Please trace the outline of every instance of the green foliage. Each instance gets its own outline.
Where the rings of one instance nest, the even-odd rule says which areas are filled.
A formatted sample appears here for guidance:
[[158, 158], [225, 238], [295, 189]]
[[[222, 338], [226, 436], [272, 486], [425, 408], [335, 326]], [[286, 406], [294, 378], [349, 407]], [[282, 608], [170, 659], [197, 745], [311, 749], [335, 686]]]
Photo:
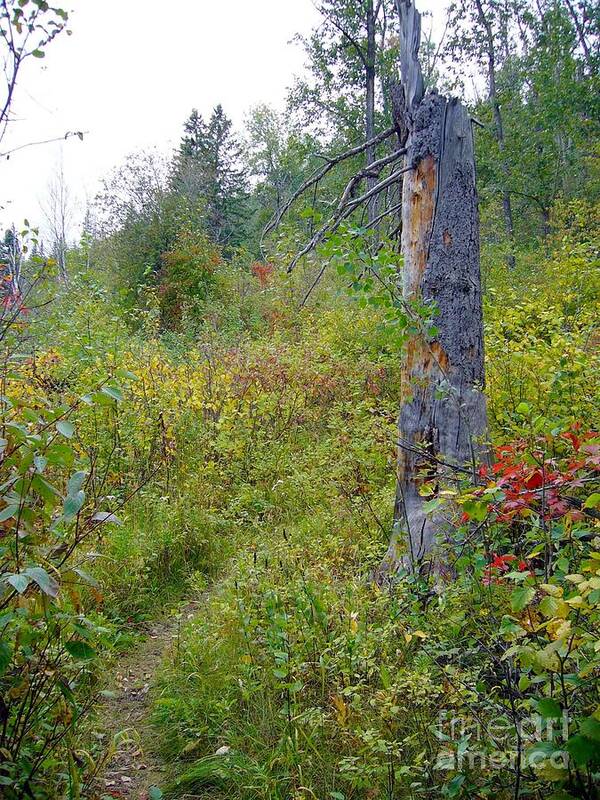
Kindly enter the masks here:
[[[474, 103], [474, 114], [483, 126], [475, 133], [479, 187], [485, 224], [485, 238], [501, 248], [508, 246], [497, 224], [502, 193], [506, 192], [512, 206], [516, 238], [523, 244], [531, 241], [533, 231], [539, 237], [548, 235], [550, 211], [556, 199], [597, 198], [598, 179], [594, 156], [598, 134], [598, 64], [593, 52], [597, 50], [598, 22], [597, 12], [584, 1], [577, 6], [569, 1], [532, 3], [527, 0], [515, 0], [502, 4], [485, 0], [459, 0], [452, 4], [446, 52], [450, 69], [463, 89], [473, 77], [486, 82], [487, 93]], [[502, 135], [494, 111], [491, 72], [493, 76]]]
[[[485, 303], [487, 370], [489, 410], [497, 435], [512, 437], [520, 433], [525, 420], [539, 415], [548, 420], [593, 420], [598, 414], [598, 385], [597, 308], [600, 291], [598, 264], [597, 206], [575, 201], [556, 207], [552, 249], [525, 255], [515, 274], [508, 275], [504, 265], [493, 266], [487, 280], [489, 288]], [[525, 284], [528, 288], [527, 295], [522, 291]]]
[[[8, 620], [1, 652], [3, 700], [13, 716], [38, 684], [21, 685], [24, 674], [43, 675], [48, 662], [54, 676], [31, 711], [31, 735], [23, 737], [2, 774], [17, 798], [29, 768], [34, 795], [55, 794], [71, 783], [87, 786], [104, 748], [89, 741], [85, 717], [98, 689], [97, 671], [135, 632], [137, 624], [185, 596], [212, 588], [201, 613], [182, 633], [176, 658], [166, 661], [153, 713], [166, 761], [174, 767], [162, 788], [166, 796], [209, 793], [227, 798], [413, 796], [465, 797], [513, 791], [510, 761], [517, 721], [529, 732], [520, 754], [538, 765], [523, 774], [523, 796], [553, 789], [582, 796], [594, 760], [597, 720], [593, 689], [596, 666], [595, 521], [599, 493], [589, 465], [568, 467], [577, 420], [591, 418], [598, 403], [596, 356], [591, 347], [598, 294], [593, 206], [580, 202], [555, 207], [555, 232], [547, 250], [526, 254], [530, 298], [519, 299], [520, 273], [485, 264], [490, 412], [496, 441], [517, 440], [521, 479], [534, 482], [541, 449], [548, 469], [565, 476], [565, 490], [582, 509], [546, 520], [533, 497], [511, 517], [501, 474], [453, 499], [465, 517], [455, 520], [459, 554], [454, 579], [440, 594], [425, 577], [405, 577], [390, 591], [380, 591], [370, 579], [386, 547], [394, 496], [394, 450], [402, 342], [413, 326], [435, 327], [435, 309], [408, 306], [398, 298], [395, 247], [374, 247], [365, 229], [339, 230], [317, 256], [330, 266], [325, 281], [300, 311], [289, 300], [305, 296], [304, 282], [244, 256], [226, 263], [203, 233], [184, 227], [158, 274], [181, 306], [163, 334], [169, 306], [149, 294], [144, 311], [125, 312], [83, 252], [70, 254], [71, 289], [34, 317], [19, 317], [12, 348], [24, 355], [7, 376], [6, 439], [16, 455], [3, 461], [6, 480], [21, 469], [31, 485], [24, 495], [5, 485], [2, 576]], [[19, 508], [34, 533], [14, 536]], [[567, 753], [574, 766], [568, 780], [561, 765]], [[538, 717], [555, 735], [535, 734]], [[574, 638], [568, 655], [564, 648], [566, 624]], [[54, 447], [65, 463], [51, 463]]]
[[180, 231], [172, 249], [162, 254], [163, 265], [159, 277], [158, 295], [161, 318], [165, 326], [171, 329], [179, 326], [186, 308], [207, 301], [213, 292], [217, 280], [216, 273], [222, 262], [220, 252], [204, 234], [187, 229]]
[[[289, 93], [288, 104], [300, 128], [309, 128], [319, 135], [348, 141], [364, 134], [365, 94], [365, 61], [371, 60], [377, 76], [378, 85], [388, 88], [397, 68], [394, 50], [386, 39], [387, 23], [395, 13], [393, 5], [389, 0], [379, 3], [357, 5], [349, 0], [322, 0], [316, 5], [321, 17], [319, 25], [306, 37], [298, 35], [296, 39], [303, 47], [307, 57], [308, 78], [298, 78]], [[378, 92], [377, 103], [379, 130], [387, 126], [383, 119], [389, 119], [389, 98]], [[367, 21], [370, 5], [376, 33], [376, 48], [373, 55], [367, 53]]]
[[195, 206], [200, 200], [205, 214], [204, 227], [217, 244], [230, 248], [243, 243], [244, 231], [246, 183], [244, 171], [240, 163], [241, 149], [232, 130], [232, 122], [224, 112], [222, 106], [218, 104], [206, 124], [195, 108], [184, 125], [185, 134], [174, 162], [171, 183], [176, 192]]
[[95, 412], [99, 405], [111, 410], [122, 394], [114, 382], [106, 380], [95, 386], [92, 394], [71, 397], [70, 403], [60, 403], [52, 393], [44, 392], [32, 379], [32, 363], [23, 367], [13, 360], [1, 402], [1, 462], [0, 627], [2, 631], [0, 689], [3, 726], [0, 741], [3, 763], [0, 778], [6, 798], [21, 797], [46, 773], [64, 764], [71, 745], [73, 727], [77, 726], [89, 702], [87, 694], [94, 678], [93, 664], [107, 631], [86, 613], [96, 583], [89, 573], [91, 558], [84, 549], [97, 543], [102, 529], [120, 523], [101, 491], [102, 461], [89, 459], [87, 453], [77, 446], [78, 427], [73, 420]]
[[[291, 122], [263, 106], [248, 121], [245, 153], [220, 105], [208, 121], [192, 111], [178, 151], [170, 162], [150, 153], [132, 157], [107, 180], [79, 247], [68, 252], [68, 285], [57, 284], [37, 250], [37, 234], [8, 232], [1, 249], [4, 290], [0, 329], [3, 349], [0, 412], [0, 784], [6, 800], [95, 797], [102, 764], [110, 753], [91, 715], [114, 659], [159, 613], [185, 598], [203, 596], [202, 611], [185, 627], [159, 673], [152, 720], [168, 772], [147, 796], [267, 800], [405, 798], [540, 798], [596, 800], [600, 772], [599, 741], [600, 507], [598, 418], [598, 215], [595, 168], [597, 57], [587, 45], [597, 37], [597, 16], [587, 2], [483, 4], [491, 20], [500, 105], [506, 121], [504, 146], [486, 130], [479, 134], [479, 171], [483, 192], [487, 389], [496, 465], [443, 491], [422, 481], [429, 508], [444, 524], [440, 574], [401, 574], [382, 590], [372, 579], [389, 542], [395, 493], [399, 365], [406, 337], [418, 330], [435, 337], [436, 309], [401, 298], [398, 246], [352, 217], [289, 275], [284, 270], [299, 244], [314, 234], [364, 155], [323, 177], [323, 193], [298, 201], [263, 254], [260, 230], [321, 161], [323, 145], [339, 149], [363, 135], [365, 72], [371, 66], [386, 91], [396, 71], [396, 41], [387, 35], [392, 2], [377, 4], [375, 61], [365, 64], [365, 9], [343, 0], [320, 3], [324, 24], [305, 41], [311, 80], [295, 86], [290, 97]], [[63, 26], [64, 13], [36, 0], [23, 0], [0, 11], [0, 35], [30, 19], [37, 58]], [[466, 1], [454, 15], [451, 45], [462, 44], [462, 61], [482, 70], [490, 58], [475, 4]], [[507, 273], [496, 216], [501, 190], [507, 189], [518, 213], [516, 268]], [[377, 96], [375, 129], [388, 126], [388, 92]], [[494, 109], [482, 99], [475, 113], [488, 126]]]

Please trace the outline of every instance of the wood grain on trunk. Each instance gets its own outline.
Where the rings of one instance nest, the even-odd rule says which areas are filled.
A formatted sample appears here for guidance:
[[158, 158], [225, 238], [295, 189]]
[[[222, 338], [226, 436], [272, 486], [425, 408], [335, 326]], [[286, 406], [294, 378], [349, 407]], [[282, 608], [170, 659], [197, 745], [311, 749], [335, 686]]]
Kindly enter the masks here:
[[435, 335], [430, 337], [424, 325], [408, 342], [402, 366], [402, 403], [399, 419], [398, 473], [395, 532], [383, 566], [386, 572], [403, 565], [415, 569], [450, 532], [442, 517], [424, 513], [425, 498], [419, 493], [425, 480], [437, 493], [458, 474], [443, 464], [475, 470], [479, 462], [487, 459], [487, 419], [484, 392], [483, 332], [479, 252], [479, 229], [471, 120], [461, 103], [432, 92], [425, 95], [418, 59], [420, 18], [411, 1], [397, 0], [401, 18], [402, 76], [409, 123], [407, 166], [412, 168], [404, 177], [402, 251], [403, 255], [402, 286], [404, 301], [432, 302], [438, 309]]

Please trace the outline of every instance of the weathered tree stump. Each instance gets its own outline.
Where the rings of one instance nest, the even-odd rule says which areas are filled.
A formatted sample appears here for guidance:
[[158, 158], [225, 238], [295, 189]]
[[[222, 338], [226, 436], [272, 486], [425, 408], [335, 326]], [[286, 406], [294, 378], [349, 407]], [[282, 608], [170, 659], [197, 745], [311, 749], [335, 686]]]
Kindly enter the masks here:
[[382, 569], [388, 573], [403, 565], [414, 569], [426, 559], [448, 528], [441, 517], [425, 515], [424, 506], [427, 499], [418, 492], [425, 479], [438, 492], [450, 477], [466, 467], [475, 471], [480, 461], [486, 459], [487, 416], [484, 389], [483, 333], [479, 247], [479, 225], [475, 176], [472, 125], [468, 112], [458, 100], [432, 92], [425, 94], [418, 58], [421, 21], [411, 0], [397, 0], [400, 22], [401, 71], [408, 135], [406, 165], [412, 168], [404, 176], [402, 222], [402, 287], [404, 302], [433, 302], [438, 310], [435, 337], [430, 337], [424, 327], [408, 341], [402, 367], [402, 403], [399, 419], [398, 476], [394, 534]]

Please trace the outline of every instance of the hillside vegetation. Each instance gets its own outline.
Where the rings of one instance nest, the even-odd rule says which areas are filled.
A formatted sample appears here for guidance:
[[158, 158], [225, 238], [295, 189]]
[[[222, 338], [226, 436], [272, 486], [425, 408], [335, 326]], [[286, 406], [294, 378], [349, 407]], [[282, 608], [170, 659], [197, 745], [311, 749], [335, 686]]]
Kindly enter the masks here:
[[[441, 798], [595, 800], [600, 776], [600, 332], [597, 325], [600, 279], [594, 102], [595, 62], [585, 62], [566, 4], [549, 4], [528, 20], [527, 41], [498, 67], [506, 105], [514, 110], [506, 147], [516, 152], [531, 130], [540, 141], [518, 157], [540, 160], [528, 185], [510, 189], [519, 219], [512, 233], [501, 222], [503, 172], [487, 126], [479, 142], [487, 398], [493, 459], [447, 491], [423, 481], [430, 513], [443, 516], [453, 533], [438, 544], [446, 570], [404, 571], [382, 580], [379, 570], [393, 528], [401, 362], [411, 323], [393, 297], [403, 269], [395, 224], [373, 234], [358, 213], [287, 273], [289, 262], [318, 226], [361, 158], [344, 165], [347, 174], [327, 176], [322, 196], [303, 196], [261, 245], [261, 232], [269, 218], [312, 171], [315, 147], [350, 141], [352, 129], [301, 131], [316, 95], [360, 128], [347, 50], [314, 50], [320, 39], [305, 41], [316, 84], [297, 84], [289, 102], [300, 121], [293, 128], [266, 107], [253, 111], [243, 148], [220, 106], [206, 122], [194, 111], [186, 123], [180, 148], [168, 164], [152, 153], [138, 154], [107, 178], [78, 243], [46, 256], [34, 229], [7, 232], [1, 257], [8, 286], [18, 243], [23, 292], [5, 289], [0, 326], [2, 350], [0, 497], [0, 794], [8, 800], [128, 797], [127, 786], [106, 787], [102, 776], [128, 731], [110, 739], [103, 728], [103, 698], [116, 691], [115, 671], [152, 628], [194, 600], [194, 616], [177, 624], [177, 638], [155, 665], [150, 694], [152, 736], [140, 744], [162, 761], [163, 777], [146, 798], [216, 798], [231, 800], [351, 800]], [[567, 153], [565, 169], [550, 188], [548, 160], [554, 147]], [[567, 109], [551, 138], [549, 111], [560, 101]], [[488, 97], [473, 108], [486, 122], [494, 111]], [[388, 47], [377, 69], [390, 73]], [[530, 78], [539, 90], [533, 115]], [[345, 74], [347, 96], [334, 84]], [[555, 78], [546, 72], [557, 51]]]

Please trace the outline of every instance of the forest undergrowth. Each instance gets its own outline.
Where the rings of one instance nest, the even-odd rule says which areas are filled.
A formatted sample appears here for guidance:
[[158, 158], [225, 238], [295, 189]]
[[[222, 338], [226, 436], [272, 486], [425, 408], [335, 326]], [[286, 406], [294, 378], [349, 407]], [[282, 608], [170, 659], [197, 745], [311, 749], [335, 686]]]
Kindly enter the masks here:
[[[595, 208], [576, 202], [556, 210], [555, 232], [545, 246], [523, 254], [513, 275], [492, 259], [485, 263], [488, 399], [496, 457], [493, 469], [441, 496], [423, 480], [432, 513], [446, 512], [452, 528], [452, 577], [440, 592], [432, 575], [401, 575], [385, 588], [373, 581], [392, 529], [401, 340], [394, 315], [371, 284], [330, 271], [306, 308], [298, 309], [299, 286], [270, 265], [218, 263], [211, 275], [220, 297], [207, 304], [199, 325], [185, 319], [177, 335], [161, 330], [160, 302], [124, 316], [114, 295], [86, 266], [85, 248], [72, 252], [75, 291], [69, 291], [39, 314], [20, 313], [5, 334], [11, 366], [3, 388], [3, 582], [0, 662], [4, 695], [1, 780], [7, 797], [92, 797], [112, 744], [99, 737], [98, 692], [118, 692], [105, 682], [156, 619], [183, 600], [205, 599], [151, 678], [151, 735], [167, 770], [150, 798], [327, 798], [514, 797], [516, 774], [521, 798], [595, 798], [600, 736], [598, 701], [600, 578], [598, 388], [598, 242], [594, 235]], [[23, 528], [16, 550], [7, 543], [15, 524]], [[129, 796], [126, 789], [108, 786], [103, 797]]]

